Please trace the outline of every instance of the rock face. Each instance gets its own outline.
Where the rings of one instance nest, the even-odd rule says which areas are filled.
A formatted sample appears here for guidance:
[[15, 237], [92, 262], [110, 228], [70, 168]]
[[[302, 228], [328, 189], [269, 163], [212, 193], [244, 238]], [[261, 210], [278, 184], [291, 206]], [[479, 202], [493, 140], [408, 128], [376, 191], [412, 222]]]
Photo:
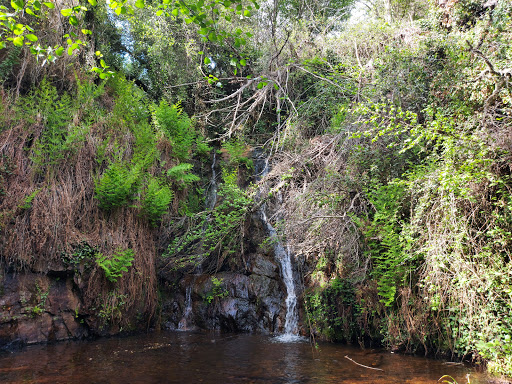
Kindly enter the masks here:
[[9, 348], [17, 345], [37, 343], [41, 342], [65, 340], [73, 338], [80, 338], [88, 336], [88, 329], [80, 320], [77, 315], [80, 301], [73, 289], [73, 282], [71, 278], [54, 278], [44, 275], [27, 272], [21, 273], [9, 273], [0, 268], [0, 348]]
[[[240, 273], [227, 271], [218, 273], [214, 276], [199, 274], [186, 276], [180, 283], [179, 290], [165, 300], [162, 316], [165, 328], [174, 329], [193, 329], [197, 327], [204, 329], [213, 329], [223, 331], [234, 331], [267, 333], [276, 332], [282, 329], [285, 314], [284, 301], [284, 289], [279, 273], [278, 265], [267, 254], [252, 254], [247, 257], [248, 270], [244, 273]], [[183, 318], [187, 312], [187, 304], [192, 306], [190, 318], [183, 322]], [[187, 290], [191, 296], [187, 298]], [[187, 326], [183, 327], [184, 322]]]

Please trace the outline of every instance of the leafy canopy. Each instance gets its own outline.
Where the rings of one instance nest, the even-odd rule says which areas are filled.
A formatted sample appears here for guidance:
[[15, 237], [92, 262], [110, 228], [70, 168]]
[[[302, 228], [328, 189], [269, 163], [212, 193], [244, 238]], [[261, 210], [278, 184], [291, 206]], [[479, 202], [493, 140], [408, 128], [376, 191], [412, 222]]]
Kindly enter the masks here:
[[[44, 59], [43, 63], [55, 61], [66, 52], [70, 56], [79, 51], [81, 47], [87, 45], [87, 35], [93, 35], [92, 31], [83, 27], [85, 13], [90, 9], [83, 5], [60, 9], [60, 15], [53, 2], [41, 2], [37, 0], [12, 0], [9, 7], [0, 4], [0, 50], [11, 44], [17, 47], [27, 46], [38, 59]], [[190, 24], [195, 24], [198, 33], [204, 41], [222, 43], [227, 39], [232, 39], [237, 47], [246, 43], [238, 32], [232, 33], [223, 28], [223, 23], [232, 21], [233, 17], [245, 18], [250, 17], [255, 9], [259, 9], [259, 5], [253, 0], [248, 4], [242, 0], [194, 0], [190, 1], [178, 0], [162, 0], [152, 4], [157, 16], [165, 16]], [[38, 36], [40, 22], [54, 16], [67, 18], [71, 32], [62, 36], [65, 43], [53, 46], [45, 45], [42, 36]], [[146, 0], [136, 0], [133, 4], [126, 0], [122, 1], [107, 0], [105, 5], [118, 15], [134, 14], [134, 8], [147, 8]], [[103, 60], [101, 52], [97, 51], [96, 55], [100, 66], [92, 68], [102, 79], [112, 74], [107, 63]], [[96, 0], [88, 0], [89, 6], [94, 7], [99, 6]]]

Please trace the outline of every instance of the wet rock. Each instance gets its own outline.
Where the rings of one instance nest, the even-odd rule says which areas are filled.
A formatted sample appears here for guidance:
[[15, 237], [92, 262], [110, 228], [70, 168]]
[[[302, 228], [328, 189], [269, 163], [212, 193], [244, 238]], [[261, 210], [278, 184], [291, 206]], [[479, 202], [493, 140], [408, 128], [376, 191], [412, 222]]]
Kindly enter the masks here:
[[255, 255], [253, 265], [251, 271], [254, 274], [259, 275], [266, 276], [270, 278], [275, 279], [279, 276], [279, 270], [277, 264], [262, 255]]
[[43, 274], [26, 272], [22, 273], [1, 273], [0, 280], [0, 348], [12, 345], [37, 343], [51, 341], [57, 341], [88, 336], [88, 328], [78, 320], [76, 314], [80, 305], [79, 297], [73, 290], [73, 282], [71, 278], [53, 278]]
[[[187, 294], [191, 295], [192, 313], [187, 314], [187, 327], [195, 325], [203, 329], [214, 329], [224, 331], [234, 331], [268, 333], [278, 331], [284, 323], [285, 310], [284, 305], [284, 289], [279, 273], [279, 269], [272, 257], [264, 254], [252, 254], [247, 257], [249, 269], [244, 272], [224, 271], [212, 276], [206, 274], [198, 275], [186, 275], [174, 286], [179, 288], [173, 292], [167, 291], [166, 299], [163, 300], [162, 322], [166, 328], [177, 329], [179, 324], [183, 324], [186, 310]], [[215, 285], [213, 277], [222, 283]]]

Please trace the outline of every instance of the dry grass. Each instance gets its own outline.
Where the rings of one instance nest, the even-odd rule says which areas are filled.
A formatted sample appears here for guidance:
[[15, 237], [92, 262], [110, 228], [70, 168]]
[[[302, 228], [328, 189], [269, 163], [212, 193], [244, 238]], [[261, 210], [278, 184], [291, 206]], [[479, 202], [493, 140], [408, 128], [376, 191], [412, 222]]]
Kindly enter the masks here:
[[[28, 126], [22, 122], [0, 133], [0, 170], [11, 170], [2, 174], [2, 188], [5, 192], [0, 198], [0, 258], [7, 264], [18, 270], [27, 270], [44, 274], [50, 271], [72, 271], [63, 261], [63, 255], [70, 256], [79, 244], [85, 242], [105, 255], [110, 255], [118, 248], [135, 250], [135, 259], [131, 267], [118, 282], [115, 288], [118, 296], [126, 295], [122, 320], [124, 324], [133, 323], [133, 318], [138, 314], [149, 321], [154, 314], [157, 302], [156, 293], [156, 265], [157, 248], [155, 240], [159, 234], [132, 208], [123, 208], [108, 214], [100, 210], [94, 197], [94, 176], [98, 169], [96, 158], [98, 146], [101, 142], [101, 126], [91, 129], [84, 142], [77, 144], [76, 151], [67, 153], [65, 159], [58, 164], [35, 170], [31, 157], [31, 149], [44, 128], [36, 123]], [[108, 301], [109, 294], [114, 288], [94, 262], [90, 275], [84, 274], [75, 277], [75, 281], [82, 292], [84, 310], [93, 313]], [[26, 198], [36, 191], [37, 193], [30, 204], [25, 204]], [[129, 135], [120, 140], [130, 141], [134, 138]], [[9, 116], [9, 107], [4, 105]]]

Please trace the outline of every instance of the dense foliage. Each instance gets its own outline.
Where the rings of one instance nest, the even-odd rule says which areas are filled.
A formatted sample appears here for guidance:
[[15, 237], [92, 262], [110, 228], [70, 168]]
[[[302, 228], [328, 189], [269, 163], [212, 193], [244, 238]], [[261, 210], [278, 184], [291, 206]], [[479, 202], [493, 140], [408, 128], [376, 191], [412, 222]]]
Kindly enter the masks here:
[[[459, 0], [434, 3], [396, 0], [360, 1], [277, 1], [260, 4], [245, 1], [99, 2], [89, 0], [87, 5], [29, 1], [0, 7], [0, 97], [0, 258], [6, 267], [42, 273], [63, 269], [74, 276], [84, 300], [77, 314], [96, 325], [129, 329], [153, 323], [158, 304], [158, 269], [177, 274], [176, 282], [188, 273], [215, 274], [222, 270], [244, 270], [248, 239], [258, 209], [263, 203], [272, 211], [271, 224], [295, 254], [304, 286], [304, 323], [311, 335], [332, 340], [382, 344], [394, 349], [428, 353], [445, 353], [486, 363], [494, 372], [512, 375], [512, 268], [512, 197], [511, 164], [512, 92], [512, 6], [506, 1]], [[210, 302], [229, 294], [220, 288], [222, 281], [212, 276], [215, 287]], [[263, 153], [271, 165], [269, 174], [254, 166]]]

